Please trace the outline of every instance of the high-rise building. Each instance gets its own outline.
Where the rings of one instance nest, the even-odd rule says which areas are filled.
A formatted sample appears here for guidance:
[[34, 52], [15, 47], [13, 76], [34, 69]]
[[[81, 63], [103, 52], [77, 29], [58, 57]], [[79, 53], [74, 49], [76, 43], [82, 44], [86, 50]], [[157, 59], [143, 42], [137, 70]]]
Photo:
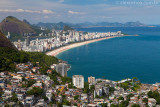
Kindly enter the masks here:
[[29, 46], [30, 44], [30, 36], [27, 36], [26, 41], [26, 46]]
[[8, 35], [6, 36], [9, 40], [10, 36], [10, 32], [8, 32]]
[[21, 40], [18, 40], [17, 45], [18, 50], [22, 50], [22, 47]]
[[73, 75], [72, 78], [73, 85], [78, 88], [84, 88], [84, 77], [81, 75]]
[[65, 76], [67, 76], [67, 72], [69, 69], [69, 65], [64, 63], [59, 63], [61, 64], [57, 64], [56, 67], [56, 72], [62, 74], [60, 75], [64, 77]]
[[89, 77], [88, 78], [88, 83], [93, 84], [95, 83], [95, 77], [91, 77], [93, 76]]

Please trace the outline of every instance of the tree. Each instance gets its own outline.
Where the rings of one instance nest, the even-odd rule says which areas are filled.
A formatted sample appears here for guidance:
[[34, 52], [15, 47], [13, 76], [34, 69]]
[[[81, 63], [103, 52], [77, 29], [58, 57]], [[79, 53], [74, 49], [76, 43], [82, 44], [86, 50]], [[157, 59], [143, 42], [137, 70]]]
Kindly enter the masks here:
[[125, 90], [127, 90], [129, 87], [129, 83], [127, 82], [123, 82], [125, 83], [121, 83], [120, 86], [121, 87]]
[[77, 96], [74, 96], [74, 100], [78, 100], [79, 99], [79, 95], [75, 95]]
[[90, 88], [91, 92], [94, 92], [95, 88], [95, 85], [91, 85]]
[[88, 82], [84, 82], [84, 87], [83, 92], [85, 93], [89, 93], [89, 83]]
[[63, 98], [62, 104], [65, 105], [70, 106], [71, 104], [68, 100], [64, 99]]
[[140, 105], [136, 104], [134, 104], [130, 107], [140, 107]]
[[[56, 64], [58, 63], [58, 59], [52, 56], [48, 56], [44, 53], [35, 52], [31, 52], [17, 51], [10, 48], [2, 47], [0, 47], [0, 72], [3, 71], [5, 71], [6, 70], [11, 72], [15, 70], [15, 63], [27, 63], [29, 61], [33, 63], [40, 62], [40, 64], [39, 64], [41, 68], [48, 68], [51, 66], [49, 65]], [[43, 73], [47, 72], [45, 71], [41, 72]]]
[[0, 98], [2, 96], [4, 92], [0, 89]]
[[129, 103], [129, 101], [122, 101], [119, 105], [119, 107], [127, 107]]
[[130, 98], [134, 96], [133, 94], [129, 94], [127, 97], [127, 100], [130, 101]]
[[108, 103], [102, 103], [101, 106], [103, 107], [107, 107]]
[[13, 102], [17, 102], [18, 100], [18, 99], [15, 93], [12, 93], [11, 101]]
[[144, 103], [148, 104], [148, 98], [144, 98], [143, 101]]
[[150, 90], [147, 94], [149, 98], [154, 98], [156, 100], [157, 104], [160, 104], [160, 95], [158, 91], [157, 90], [153, 92], [151, 91]]
[[30, 87], [35, 83], [37, 82], [34, 80], [29, 80], [27, 86], [28, 87]]
[[43, 89], [42, 89], [38, 87], [33, 87], [33, 88], [25, 93], [28, 95], [33, 95], [38, 96], [42, 94], [43, 93]]
[[134, 83], [140, 83], [140, 81], [137, 77], [133, 77], [132, 80]]
[[149, 98], [153, 98], [152, 94], [154, 93], [151, 91], [150, 90], [147, 94]]
[[47, 95], [41, 97], [45, 100], [43, 101], [47, 101], [49, 99], [45, 96]]
[[115, 91], [114, 87], [109, 87], [109, 93], [111, 94]]
[[118, 102], [120, 100], [124, 100], [124, 99], [121, 95], [118, 99]]
[[71, 84], [68, 84], [68, 88], [75, 88], [77, 87], [73, 86], [73, 83], [69, 83]]
[[109, 107], [118, 107], [118, 105], [111, 104], [111, 106]]

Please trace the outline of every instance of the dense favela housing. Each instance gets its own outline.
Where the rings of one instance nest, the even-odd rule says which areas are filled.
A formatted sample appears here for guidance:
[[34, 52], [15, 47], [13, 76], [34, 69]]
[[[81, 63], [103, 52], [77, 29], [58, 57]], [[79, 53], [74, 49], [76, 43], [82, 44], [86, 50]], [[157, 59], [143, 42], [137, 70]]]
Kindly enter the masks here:
[[[89, 33], [85, 32], [72, 30], [62, 31], [53, 30], [52, 33], [49, 33], [48, 36], [52, 36], [51, 35], [54, 37], [43, 39], [38, 39], [38, 38], [35, 40], [31, 40], [30, 36], [27, 36], [24, 42], [23, 42], [19, 40], [16, 42], [14, 42], [14, 45], [20, 50], [22, 50], [32, 52], [43, 52], [55, 49], [56, 48], [64, 46], [71, 43], [86, 41], [100, 38], [115, 36], [122, 36], [121, 31], [115, 32], [100, 33], [96, 32]], [[38, 35], [40, 36], [44, 35], [42, 34], [44, 33], [40, 34]], [[45, 35], [46, 37], [46, 34]]]

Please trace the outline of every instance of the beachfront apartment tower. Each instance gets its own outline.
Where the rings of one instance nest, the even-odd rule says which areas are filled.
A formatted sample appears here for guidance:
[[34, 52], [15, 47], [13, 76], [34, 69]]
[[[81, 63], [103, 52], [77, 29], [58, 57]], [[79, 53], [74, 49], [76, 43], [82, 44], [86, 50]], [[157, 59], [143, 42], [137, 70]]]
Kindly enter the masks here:
[[78, 88], [84, 88], [84, 77], [81, 75], [73, 75], [72, 77], [73, 85]]
[[88, 83], [93, 84], [95, 83], [95, 77], [91, 77], [93, 76], [89, 77], [88, 78]]
[[59, 63], [61, 64], [57, 64], [56, 67], [56, 72], [60, 74], [62, 74], [60, 75], [64, 77], [67, 76], [67, 72], [69, 69], [69, 65], [64, 63]]

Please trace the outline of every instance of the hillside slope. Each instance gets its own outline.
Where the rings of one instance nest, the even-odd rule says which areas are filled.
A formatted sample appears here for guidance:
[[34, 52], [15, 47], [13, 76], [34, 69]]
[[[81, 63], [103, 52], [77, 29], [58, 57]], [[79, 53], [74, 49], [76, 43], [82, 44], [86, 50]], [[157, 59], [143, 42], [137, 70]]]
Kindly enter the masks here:
[[14, 34], [23, 35], [25, 33], [35, 33], [35, 32], [31, 27], [30, 25], [24, 22], [19, 20], [16, 18], [12, 16], [9, 16], [5, 18], [0, 24], [0, 29], [3, 33], [7, 34], [5, 33], [10, 32]]
[[17, 50], [17, 48], [7, 39], [1, 31], [0, 32], [0, 47], [6, 47], [11, 48], [15, 50]]

